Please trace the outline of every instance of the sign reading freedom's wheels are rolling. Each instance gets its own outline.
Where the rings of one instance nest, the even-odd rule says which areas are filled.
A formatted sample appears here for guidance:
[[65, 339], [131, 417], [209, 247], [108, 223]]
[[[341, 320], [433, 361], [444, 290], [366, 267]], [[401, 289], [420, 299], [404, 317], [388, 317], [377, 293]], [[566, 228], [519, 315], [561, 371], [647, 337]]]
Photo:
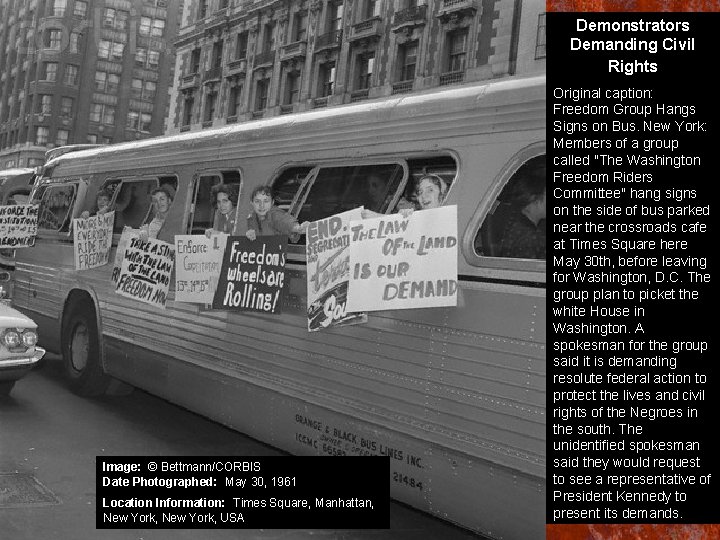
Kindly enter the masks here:
[[285, 248], [287, 236], [265, 236], [252, 241], [244, 237], [230, 237], [226, 247], [219, 279], [213, 302], [213, 309], [244, 311], [254, 311], [275, 314], [280, 313], [285, 281], [285, 265], [286, 259]]

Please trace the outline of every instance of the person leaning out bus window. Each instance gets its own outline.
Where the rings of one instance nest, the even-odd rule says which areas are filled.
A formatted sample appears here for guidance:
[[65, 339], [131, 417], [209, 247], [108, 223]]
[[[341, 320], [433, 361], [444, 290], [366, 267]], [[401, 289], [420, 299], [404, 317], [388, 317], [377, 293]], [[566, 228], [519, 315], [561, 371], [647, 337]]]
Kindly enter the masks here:
[[224, 184], [219, 184], [212, 187], [211, 193], [216, 210], [212, 228], [206, 230], [205, 234], [208, 238], [214, 233], [219, 233], [232, 234], [235, 227], [236, 218], [237, 192], [231, 186]]
[[153, 216], [152, 220], [140, 227], [140, 237], [144, 242], [149, 238], [156, 238], [165, 221], [166, 217], [174, 198], [175, 192], [171, 186], [167, 185], [163, 185], [151, 191]]
[[268, 186], [258, 186], [252, 191], [251, 199], [253, 210], [247, 218], [247, 228], [246, 237], [251, 240], [255, 240], [259, 236], [286, 235], [290, 236], [292, 241], [296, 241], [299, 235], [305, 232], [309, 223], [305, 222], [301, 224], [291, 215], [274, 205], [272, 189]]
[[[426, 174], [416, 182], [415, 191], [416, 202], [413, 208], [404, 208], [399, 211], [402, 216], [406, 218], [412, 214], [414, 210], [421, 210], [438, 208], [442, 206], [447, 192], [447, 185], [443, 179], [439, 176], [434, 174]], [[361, 213], [363, 218], [379, 217], [383, 215], [366, 209]]]
[[546, 180], [544, 174], [535, 174], [527, 173], [518, 179], [513, 190], [510, 208], [500, 239], [498, 256], [507, 258], [546, 259]]

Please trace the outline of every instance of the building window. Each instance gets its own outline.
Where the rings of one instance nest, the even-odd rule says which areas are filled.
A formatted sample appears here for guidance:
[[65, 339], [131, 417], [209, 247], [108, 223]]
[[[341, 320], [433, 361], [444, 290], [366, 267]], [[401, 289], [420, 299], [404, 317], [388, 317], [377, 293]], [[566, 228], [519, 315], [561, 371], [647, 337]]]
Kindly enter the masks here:
[[136, 66], [140, 67], [144, 67], [147, 63], [147, 49], [139, 46], [136, 50], [135, 58], [135, 62]]
[[45, 47], [49, 49], [58, 51], [61, 49], [62, 41], [62, 34], [61, 30], [48, 30], [46, 36]]
[[538, 26], [537, 35], [536, 50], [535, 59], [546, 58], [546, 30], [545, 13], [540, 13], [538, 19]]
[[150, 32], [152, 20], [150, 17], [141, 17], [139, 25], [139, 31], [140, 35], [149, 36]]
[[108, 40], [100, 40], [98, 47], [98, 57], [102, 59], [110, 59], [118, 61], [122, 61], [123, 56], [124, 52], [124, 43], [115, 43]]
[[80, 33], [76, 32], [72, 32], [70, 35], [69, 48], [69, 52], [74, 53], [78, 53], [80, 49]]
[[159, 67], [160, 56], [160, 52], [156, 50], [148, 50], [148, 56], [147, 67], [151, 69], [158, 69]]
[[357, 73], [356, 88], [357, 90], [368, 89], [370, 86], [371, 78], [373, 73], [374, 63], [374, 53], [370, 53], [368, 54], [363, 54], [358, 56], [357, 61]]
[[399, 65], [400, 69], [399, 76], [399, 81], [409, 81], [415, 79], [415, 74], [417, 59], [417, 42], [408, 43], [401, 46], [399, 52]]
[[453, 32], [448, 35], [448, 65], [447, 72], [457, 72], [465, 70], [467, 38], [467, 30]]
[[151, 132], [151, 127], [152, 115], [149, 113], [140, 113], [139, 130], [142, 132]]
[[140, 35], [147, 36], [160, 37], [163, 35], [165, 27], [165, 20], [161, 19], [155, 19], [148, 17], [143, 16], [140, 20], [139, 27], [139, 31]]
[[103, 15], [103, 26], [107, 28], [112, 28], [118, 30], [125, 30], [127, 27], [127, 22], [129, 14], [127, 11], [110, 8], [105, 8]]
[[103, 136], [102, 141], [102, 143], [107, 145], [112, 144], [113, 140], [112, 141], [112, 137], [107, 136]]
[[262, 79], [257, 81], [256, 94], [255, 106], [255, 110], [258, 111], [264, 110], [267, 106], [268, 95], [269, 85], [270, 79]]
[[286, 85], [286, 95], [285, 104], [292, 104], [297, 103], [299, 95], [300, 81], [300, 72], [291, 72], [287, 74]]
[[57, 80], [58, 63], [52, 62], [45, 62], [43, 65], [43, 80], [46, 81], [53, 82]]
[[194, 99], [191, 94], [184, 99], [183, 117], [182, 126], [190, 126], [192, 119], [192, 112], [194, 105]]
[[308, 22], [307, 12], [298, 12], [294, 15], [293, 26], [293, 42], [303, 41], [306, 39], [307, 31], [307, 20]]
[[202, 19], [206, 17], [208, 9], [208, 0], [201, 0], [199, 1], [198, 12], [198, 19]]
[[72, 65], [66, 65], [65, 67], [64, 80], [64, 84], [68, 86], [76, 86], [78, 77], [78, 66]]
[[101, 123], [109, 125], [114, 125], [115, 121], [115, 107], [105, 104], [92, 103], [91, 106], [89, 118], [91, 122]]
[[275, 41], [274, 34], [274, 29], [275, 25], [272, 23], [267, 23], [264, 28], [263, 43], [263, 47], [262, 52], [268, 52], [274, 50], [274, 45]]
[[37, 109], [38, 114], [48, 115], [52, 113], [52, 95], [41, 95], [38, 104], [38, 111]]
[[161, 19], [153, 19], [152, 23], [151, 32], [151, 36], [156, 37], [160, 37], [164, 34], [165, 24], [165, 20]]
[[239, 60], [240, 59], [245, 59], [247, 55], [248, 35], [247, 31], [242, 33], [238, 34], [236, 44], [235, 58]]
[[73, 98], [69, 97], [61, 97], [60, 115], [66, 117], [72, 116]]
[[53, 5], [53, 15], [56, 16], [60, 17], [64, 16], [66, 8], [66, 0], [54, 0]]
[[318, 92], [320, 97], [326, 97], [332, 95], [334, 86], [336, 70], [334, 62], [328, 62], [320, 65], [319, 74], [319, 79], [320, 87]]
[[217, 96], [217, 92], [208, 92], [206, 96], [204, 114], [204, 122], [208, 122], [213, 120], [215, 111]]
[[56, 146], [64, 146], [68, 144], [69, 136], [69, 131], [67, 130], [60, 129], [57, 131], [56, 142]]
[[49, 128], [44, 126], [36, 126], [36, 132], [35, 141], [37, 145], [44, 145], [48, 143], [49, 135]]
[[97, 144], [98, 138], [97, 134], [88, 134], [86, 138], [87, 143], [90, 144]]
[[381, 2], [377, 0], [366, 0], [363, 20], [366, 20], [375, 17], [379, 16], [380, 12], [380, 6]]
[[82, 0], [75, 0], [74, 4], [74, 8], [73, 15], [80, 18], [85, 18], [87, 13], [88, 3]]
[[132, 79], [131, 88], [132, 97], [136, 99], [147, 100], [154, 100], [156, 95], [157, 85], [154, 81], [144, 81], [136, 78]]
[[221, 39], [220, 41], [213, 43], [212, 58], [212, 63], [211, 68], [219, 68], [222, 66], [223, 46], [223, 42]]
[[243, 106], [241, 100], [243, 85], [238, 85], [230, 89], [230, 95], [228, 109], [228, 116], [230, 117], [237, 116]]
[[191, 56], [190, 63], [191, 73], [199, 73], [200, 67], [201, 49], [197, 48], [192, 51]]
[[330, 2], [329, 6], [328, 13], [329, 32], [338, 31], [342, 30], [342, 21], [343, 17], [344, 7], [342, 3], [336, 3]]
[[126, 127], [129, 129], [137, 129], [138, 122], [139, 118], [139, 112], [130, 110], [128, 113]]

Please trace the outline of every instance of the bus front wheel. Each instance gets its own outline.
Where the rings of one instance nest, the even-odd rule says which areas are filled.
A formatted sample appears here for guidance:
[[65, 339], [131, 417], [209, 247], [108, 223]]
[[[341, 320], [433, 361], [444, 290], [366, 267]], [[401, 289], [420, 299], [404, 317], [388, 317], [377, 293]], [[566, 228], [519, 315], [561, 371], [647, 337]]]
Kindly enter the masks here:
[[72, 306], [63, 326], [63, 358], [65, 370], [68, 377], [71, 390], [78, 395], [89, 397], [103, 395], [106, 391], [111, 379], [103, 370], [100, 359], [98, 331], [94, 308], [90, 302], [79, 302]]

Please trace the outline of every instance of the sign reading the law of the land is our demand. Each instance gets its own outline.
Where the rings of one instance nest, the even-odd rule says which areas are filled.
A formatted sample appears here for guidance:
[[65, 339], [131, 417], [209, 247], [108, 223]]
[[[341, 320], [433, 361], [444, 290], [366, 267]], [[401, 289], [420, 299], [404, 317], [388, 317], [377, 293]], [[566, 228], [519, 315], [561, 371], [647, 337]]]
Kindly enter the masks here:
[[457, 302], [457, 206], [447, 206], [442, 208], [416, 211], [406, 218], [399, 214], [352, 222], [350, 230], [350, 279], [347, 311], [366, 311], [455, 306]]
[[307, 301], [308, 331], [316, 331], [328, 327], [367, 322], [367, 315], [363, 313], [348, 313], [346, 307], [349, 273], [350, 221], [362, 219], [362, 209], [355, 209], [310, 223], [307, 232]]
[[252, 241], [244, 237], [233, 236], [228, 239], [223, 259], [220, 276], [213, 301], [212, 308], [239, 311], [252, 311], [273, 314], [280, 314], [285, 280], [285, 269], [287, 236], [264, 236]]
[[125, 226], [122, 232], [118, 242], [114, 261], [114, 265], [112, 275], [112, 281], [115, 286], [117, 284], [120, 274], [125, 251], [132, 238], [138, 238], [140, 233], [139, 229], [135, 229], [127, 226]]
[[86, 218], [77, 218], [73, 220], [75, 266], [76, 270], [85, 270], [102, 266], [108, 263], [112, 240], [115, 211]]
[[223, 256], [228, 235], [224, 234], [214, 234], [209, 238], [203, 235], [175, 235], [175, 246], [177, 262], [176, 271], [176, 301], [194, 303], [211, 304], [220, 274]]
[[33, 246], [37, 232], [38, 214], [38, 205], [6, 205], [0, 207], [0, 248], [20, 248]]
[[121, 268], [115, 291], [120, 295], [163, 308], [165, 307], [175, 256], [175, 247], [168, 243], [154, 239], [143, 241], [139, 237], [131, 238], [124, 252]]

